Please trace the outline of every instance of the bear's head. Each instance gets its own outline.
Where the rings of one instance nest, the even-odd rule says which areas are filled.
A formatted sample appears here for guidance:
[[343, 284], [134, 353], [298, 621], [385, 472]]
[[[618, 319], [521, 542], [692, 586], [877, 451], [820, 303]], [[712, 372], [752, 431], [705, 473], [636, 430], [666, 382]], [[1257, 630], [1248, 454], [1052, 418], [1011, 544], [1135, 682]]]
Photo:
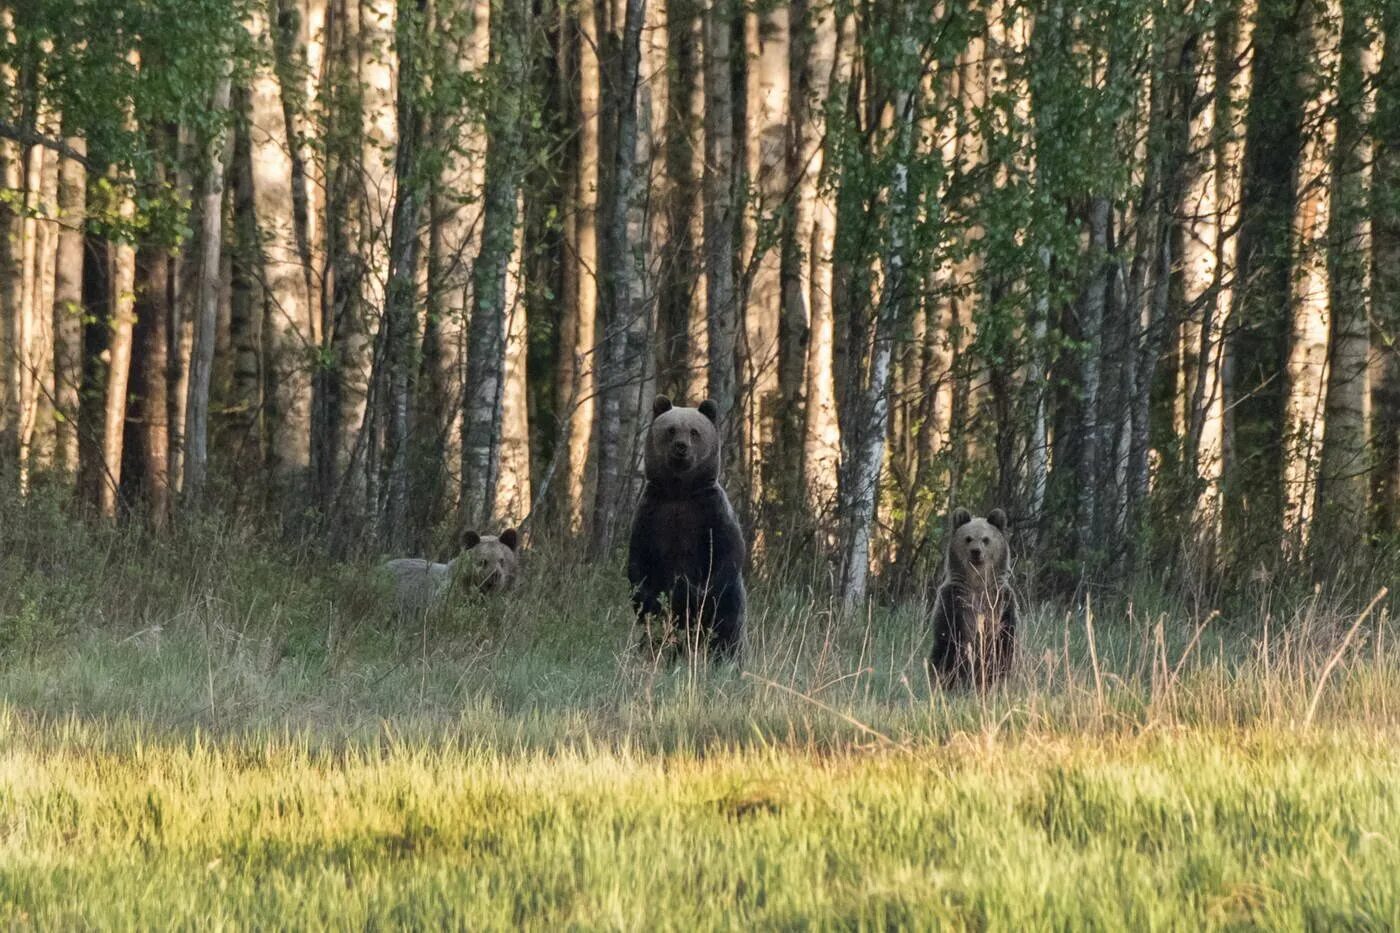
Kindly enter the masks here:
[[472, 586], [484, 593], [490, 593], [509, 588], [514, 578], [517, 561], [518, 534], [514, 528], [507, 528], [498, 536], [483, 536], [474, 531], [467, 531], [462, 537], [463, 553], [454, 561], [453, 573], [458, 582]]
[[948, 550], [948, 572], [958, 579], [978, 578], [990, 582], [1005, 572], [1009, 566], [1009, 550], [1006, 534], [1008, 523], [1007, 514], [1000, 508], [992, 510], [986, 518], [975, 517], [966, 508], [957, 508], [953, 516], [953, 534]]
[[646, 479], [656, 482], [695, 484], [714, 481], [718, 478], [720, 469], [720, 438], [717, 426], [718, 408], [713, 400], [705, 400], [696, 408], [675, 407], [666, 396], [657, 396], [653, 406], [654, 418], [648, 436], [645, 454]]

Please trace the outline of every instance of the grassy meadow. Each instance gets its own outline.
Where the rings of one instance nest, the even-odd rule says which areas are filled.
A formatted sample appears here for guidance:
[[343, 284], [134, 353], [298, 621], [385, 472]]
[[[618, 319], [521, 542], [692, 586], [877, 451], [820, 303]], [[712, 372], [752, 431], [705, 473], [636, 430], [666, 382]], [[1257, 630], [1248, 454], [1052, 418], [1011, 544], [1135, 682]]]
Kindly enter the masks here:
[[1252, 579], [1237, 593], [1181, 598], [1099, 592], [1071, 607], [1040, 604], [1027, 612], [1013, 681], [986, 697], [931, 693], [922, 670], [928, 635], [917, 603], [876, 608], [859, 620], [840, 617], [819, 579], [753, 580], [748, 658], [742, 671], [690, 661], [655, 669], [635, 655], [621, 569], [567, 564], [545, 543], [529, 554], [518, 589], [501, 600], [459, 602], [422, 620], [397, 619], [370, 563], [342, 564], [291, 552], [219, 523], [152, 538], [85, 525], [40, 502], [0, 514], [0, 926], [41, 928], [810, 928], [1393, 929], [1400, 925], [1400, 665], [1395, 658], [1394, 595], [1377, 599], [1385, 574], [1322, 590], [1294, 580]]

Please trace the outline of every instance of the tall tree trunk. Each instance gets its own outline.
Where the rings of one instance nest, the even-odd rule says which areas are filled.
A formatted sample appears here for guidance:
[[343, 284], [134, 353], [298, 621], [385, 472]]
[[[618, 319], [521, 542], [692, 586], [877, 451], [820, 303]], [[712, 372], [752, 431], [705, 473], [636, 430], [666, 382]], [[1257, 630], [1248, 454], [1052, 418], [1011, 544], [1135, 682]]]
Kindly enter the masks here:
[[812, 313], [816, 265], [823, 259], [815, 251], [821, 180], [824, 165], [825, 117], [836, 60], [837, 30], [833, 6], [800, 0], [790, 7], [790, 66], [786, 173], [792, 188], [791, 208], [783, 214], [781, 262], [782, 308], [779, 337], [778, 380], [783, 416], [778, 419], [781, 438], [777, 475], [789, 478], [782, 497], [790, 510], [816, 504], [802, 485], [805, 424], [812, 418], [805, 415], [807, 366], [812, 340]]
[[781, 361], [780, 339], [782, 308], [781, 256], [776, 235], [787, 194], [787, 161], [784, 157], [789, 93], [789, 9], [782, 4], [770, 9], [745, 13], [745, 94], [743, 148], [747, 202], [742, 213], [743, 313], [743, 339], [741, 345], [742, 384], [739, 389], [744, 405], [742, 462], [749, 500], [756, 505], [767, 500], [770, 475], [777, 475], [776, 433], [782, 404], [780, 371]]
[[462, 518], [468, 528], [493, 516], [500, 469], [501, 405], [504, 391], [508, 269], [516, 240], [517, 198], [521, 174], [521, 126], [526, 69], [525, 54], [526, 13], [511, 2], [502, 2], [492, 7], [490, 26], [490, 63], [500, 82], [500, 91], [488, 116], [482, 240], [473, 271], [473, 304], [468, 350], [466, 392], [464, 396], [463, 431]]
[[419, 177], [420, 140], [423, 121], [419, 102], [426, 89], [425, 75], [420, 74], [421, 41], [426, 32], [427, 0], [398, 0], [396, 27], [399, 72], [396, 119], [397, 144], [394, 162], [396, 196], [393, 213], [389, 261], [389, 277], [385, 292], [384, 328], [386, 332], [384, 362], [388, 413], [387, 424], [383, 519], [380, 541], [391, 552], [406, 548], [414, 530], [409, 528], [409, 476], [412, 399], [417, 362], [417, 324], [416, 304], [420, 222], [425, 191]]
[[376, 412], [369, 411], [374, 348], [383, 311], [394, 200], [392, 156], [396, 138], [392, 41], [395, 0], [341, 0], [337, 64], [328, 74], [333, 91], [340, 99], [336, 113], [350, 125], [336, 130], [337, 158], [330, 185], [327, 232], [328, 263], [335, 282], [327, 329], [335, 350], [336, 379], [328, 390], [325, 417], [334, 421], [333, 440], [338, 448], [336, 470], [324, 463], [322, 470], [336, 475], [338, 526], [345, 533], [377, 508], [382, 425]]
[[1086, 559], [1096, 547], [1100, 457], [1099, 452], [1099, 393], [1103, 340], [1103, 325], [1110, 273], [1106, 266], [1112, 207], [1107, 196], [1096, 195], [1090, 198], [1087, 222], [1089, 279], [1078, 305], [1081, 339], [1079, 374], [1079, 412], [1075, 429], [1080, 448], [1075, 471], [1077, 489], [1075, 500], [1075, 550], [1080, 560]]
[[1205, 544], [1217, 543], [1221, 530], [1227, 437], [1226, 427], [1225, 366], [1230, 315], [1234, 303], [1244, 140], [1243, 113], [1250, 89], [1249, 44], [1252, 38], [1253, 4], [1245, 0], [1226, 6], [1204, 30], [1198, 60], [1197, 100], [1211, 102], [1193, 111], [1190, 157], [1192, 173], [1183, 208], [1182, 298], [1189, 316], [1183, 321], [1183, 369], [1186, 406], [1185, 462], [1198, 487], [1194, 500], [1194, 527]]
[[[517, 226], [514, 247], [507, 271], [505, 296], [506, 319], [501, 406], [500, 476], [492, 520], [512, 526], [528, 513], [532, 503], [530, 434], [527, 357], [529, 330], [527, 304], [522, 294], [525, 230], [523, 224]], [[523, 215], [523, 203], [517, 208]]]
[[704, 353], [700, 349], [704, 339], [704, 280], [700, 261], [703, 228], [700, 210], [703, 150], [704, 88], [702, 65], [703, 4], [698, 0], [672, 0], [664, 6], [669, 46], [667, 54], [673, 73], [668, 90], [671, 103], [663, 123], [665, 136], [665, 172], [670, 185], [666, 219], [671, 238], [663, 260], [658, 312], [658, 390], [672, 397], [693, 401], [703, 396], [705, 377]]
[[734, 90], [731, 55], [734, 10], [731, 0], [711, 0], [705, 15], [704, 57], [705, 107], [704, 234], [709, 359], [708, 392], [717, 405], [721, 424], [725, 426], [725, 442], [733, 450], [737, 435], [736, 352], [739, 323], [739, 300], [735, 278], [735, 232], [736, 210], [733, 124]]
[[[310, 361], [314, 332], [307, 280], [296, 231], [291, 150], [280, 84], [274, 71], [263, 67], [252, 76], [249, 93], [249, 139], [252, 174], [253, 210], [257, 225], [268, 305], [264, 334], [269, 384], [266, 395], [273, 409], [268, 413], [272, 474], [286, 505], [300, 507], [310, 464], [310, 418], [311, 406]], [[249, 33], [254, 42], [266, 44], [269, 40], [268, 23], [263, 11], [254, 6], [249, 17]]]
[[1154, 388], [1160, 359], [1177, 329], [1170, 300], [1176, 257], [1181, 251], [1176, 231], [1186, 198], [1186, 168], [1192, 146], [1199, 141], [1200, 125], [1193, 125], [1192, 114], [1212, 110], [1209, 93], [1199, 97], [1198, 62], [1208, 72], [1214, 69], [1209, 42], [1197, 31], [1177, 27], [1186, 4], [1172, 10], [1154, 45], [1154, 55], [1160, 64], [1153, 72], [1153, 84], [1148, 103], [1147, 162], [1139, 209], [1134, 220], [1138, 230], [1125, 310], [1128, 340], [1123, 381], [1129, 425], [1121, 442], [1128, 452], [1121, 458], [1122, 529], [1127, 560], [1136, 561], [1151, 481], [1150, 453]]
[[[86, 169], [77, 159], [65, 158], [61, 162], [58, 194], [59, 232], [53, 314], [55, 403], [56, 415], [55, 467], [60, 474], [75, 479], [78, 470], [79, 392], [82, 382], [84, 228], [86, 205]], [[85, 143], [80, 137], [70, 136], [64, 141], [76, 152], [85, 153]]]
[[1374, 413], [1375, 463], [1371, 489], [1371, 504], [1376, 530], [1382, 534], [1400, 533], [1400, 195], [1400, 79], [1400, 10], [1387, 5], [1381, 19], [1384, 46], [1378, 74], [1374, 136], [1376, 148], [1372, 183], [1372, 245], [1374, 332], [1378, 353], [1372, 390], [1372, 408]]
[[265, 464], [263, 420], [265, 384], [262, 335], [265, 315], [265, 299], [259, 267], [261, 252], [253, 204], [252, 166], [246, 114], [248, 109], [246, 89], [235, 89], [233, 110], [237, 117], [229, 176], [231, 223], [234, 239], [229, 268], [229, 338], [232, 366], [227, 405], [223, 406], [219, 431], [224, 456], [235, 475], [259, 475]]
[[1289, 310], [1291, 322], [1287, 367], [1288, 385], [1284, 415], [1283, 499], [1284, 543], [1289, 553], [1300, 557], [1308, 542], [1315, 505], [1318, 459], [1321, 453], [1329, 334], [1331, 323], [1327, 261], [1328, 220], [1331, 198], [1331, 159], [1337, 132], [1334, 104], [1336, 100], [1335, 73], [1338, 52], [1337, 29], [1340, 24], [1338, 0], [1305, 0], [1301, 7], [1302, 24], [1298, 40], [1305, 59], [1297, 74], [1303, 105], [1303, 133], [1293, 178], [1294, 200]]
[[1282, 371], [1287, 352], [1290, 296], [1291, 219], [1293, 215], [1293, 177], [1300, 144], [1301, 104], [1296, 73], [1299, 5], [1286, 0], [1257, 0], [1250, 45], [1253, 51], [1241, 176], [1241, 207], [1231, 324], [1222, 367], [1227, 425], [1224, 476], [1224, 526], [1238, 559], [1252, 563], [1273, 557], [1260, 554], [1260, 542], [1282, 542], [1285, 381]]
[[[0, 460], [0, 480], [7, 481], [17, 479], [19, 464], [22, 355], [24, 348], [21, 341], [22, 288], [23, 282], [21, 264], [23, 208], [16, 210], [13, 197], [0, 200], [0, 376]], [[24, 175], [21, 147], [9, 138], [0, 138], [0, 187], [9, 192], [22, 192]], [[11, 89], [17, 88], [19, 77], [7, 58], [0, 65], [0, 85], [6, 92], [0, 99], [0, 120], [11, 117]], [[13, 45], [11, 11], [0, 9], [0, 42]]]
[[[27, 491], [30, 473], [35, 469], [45, 469], [51, 462], [53, 431], [53, 347], [52, 312], [56, 250], [54, 220], [56, 215], [57, 157], [50, 149], [33, 144], [25, 154], [25, 214], [23, 229], [22, 343], [24, 347], [23, 359], [20, 437], [20, 481], [22, 491]], [[41, 102], [37, 102], [39, 131], [49, 135], [54, 130]]]
[[[197, 296], [184, 434], [185, 451], [181, 490], [186, 504], [195, 508], [201, 504], [207, 480], [210, 391], [218, 325], [223, 222], [224, 180], [230, 145], [228, 133], [221, 129], [212, 134], [203, 154], [205, 161], [199, 212], [200, 222]], [[231, 77], [227, 70], [217, 81], [210, 111], [219, 120], [229, 111], [231, 95]]]
[[1332, 326], [1328, 359], [1324, 430], [1318, 484], [1319, 544], [1349, 540], [1366, 518], [1369, 464], [1367, 411], [1369, 404], [1368, 372], [1370, 363], [1371, 231], [1369, 204], [1373, 155], [1369, 134], [1374, 98], [1369, 90], [1375, 74], [1375, 50], [1369, 36], [1370, 24], [1353, 3], [1343, 7], [1335, 150], [1331, 157], [1332, 187], [1328, 251]]
[[910, 189], [910, 168], [915, 136], [914, 89], [917, 62], [912, 61], [914, 5], [905, 2], [896, 6], [901, 23], [899, 59], [903, 67], [896, 70], [892, 108], [894, 149], [888, 186], [881, 285], [869, 342], [868, 359], [863, 379], [852, 395], [858, 411], [855, 436], [844, 440], [841, 483], [842, 511], [845, 524], [842, 593], [848, 612], [862, 606], [867, 595], [870, 558], [890, 408], [891, 366], [901, 308], [907, 300], [907, 267], [913, 217]]
[[[109, 342], [107, 352], [107, 364], [101, 453], [104, 471], [99, 480], [97, 504], [99, 513], [105, 518], [116, 518], [122, 467], [123, 441], [126, 418], [135, 318], [134, 302], [136, 254], [135, 246], [119, 240], [111, 246]], [[118, 211], [123, 222], [130, 223], [135, 215], [135, 205], [129, 193], [121, 196]]]
[[565, 304], [560, 341], [556, 408], [562, 423], [563, 464], [562, 497], [567, 528], [578, 530], [583, 527], [589, 455], [593, 433], [596, 382], [595, 349], [598, 287], [597, 215], [600, 155], [600, 69], [598, 50], [597, 6], [594, 0], [578, 3], [572, 46], [577, 52], [577, 82], [572, 98], [578, 129], [576, 157], [570, 182], [573, 192], [565, 243]]
[[[486, 141], [480, 114], [440, 115], [441, 123], [433, 129], [434, 145], [447, 150], [444, 169], [434, 189], [428, 260], [427, 320], [423, 340], [423, 376], [422, 407], [426, 423], [418, 431], [420, 446], [418, 475], [414, 482], [415, 526], [426, 530], [444, 514], [454, 514], [461, 473], [461, 426], [467, 322], [472, 299], [470, 261], [480, 250], [481, 195]], [[489, 52], [489, 2], [476, 0], [459, 8], [453, 17], [439, 9], [440, 28], [456, 39], [445, 51], [451, 58], [439, 65], [443, 72], [477, 76], [483, 72]]]
[[601, 360], [597, 433], [597, 481], [590, 536], [595, 553], [605, 553], [611, 546], [618, 524], [632, 465], [632, 438], [628, 436], [629, 411], [635, 413], [645, 374], [645, 347], [637, 345], [638, 328], [644, 335], [648, 310], [639, 285], [647, 267], [645, 233], [629, 222], [629, 208], [639, 196], [640, 179], [635, 177], [638, 141], [638, 92], [641, 52], [640, 43], [646, 0], [627, 0], [618, 67], [610, 87], [610, 104], [617, 119], [608, 198], [600, 204], [600, 259], [598, 303], [604, 314], [599, 349]]
[[[834, 512], [841, 452], [840, 422], [838, 418], [834, 364], [836, 351], [835, 300], [836, 292], [835, 257], [837, 226], [837, 199], [834, 185], [821, 185], [821, 175], [815, 175], [816, 185], [810, 240], [806, 259], [811, 280], [807, 288], [808, 332], [804, 379], [804, 410], [801, 471], [807, 507], [820, 518]], [[830, 100], [844, 101], [850, 86], [854, 55], [853, 16], [847, 15], [842, 23], [831, 23], [833, 34], [828, 41], [821, 33], [821, 23], [814, 25], [814, 51], [823, 42], [831, 42], [833, 62], [827, 99], [812, 102], [825, 108]], [[823, 173], [830, 173], [827, 149], [829, 142], [824, 138], [820, 146]]]
[[[140, 466], [139, 475], [127, 477], [127, 486], [138, 489], [152, 528], [163, 529], [170, 519], [169, 435], [167, 395], [170, 253], [159, 243], [142, 243], [136, 254], [134, 353], [132, 376], [133, 387], [129, 428], [128, 462]], [[158, 170], [158, 179], [165, 173]]]
[[82, 272], [82, 337], [80, 361], [82, 368], [78, 397], [80, 407], [77, 420], [79, 457], [78, 488], [80, 500], [94, 510], [99, 509], [103, 486], [109, 481], [103, 453], [107, 352], [111, 335], [110, 323], [113, 306], [111, 244], [90, 229], [85, 233]]

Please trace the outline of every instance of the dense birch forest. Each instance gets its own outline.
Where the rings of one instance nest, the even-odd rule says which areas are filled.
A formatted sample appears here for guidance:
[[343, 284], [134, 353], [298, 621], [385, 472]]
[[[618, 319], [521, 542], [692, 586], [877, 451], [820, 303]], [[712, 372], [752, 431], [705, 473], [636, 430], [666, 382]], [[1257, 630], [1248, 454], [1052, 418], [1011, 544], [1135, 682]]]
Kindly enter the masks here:
[[1257, 572], [1299, 562], [1318, 568], [1394, 545], [1400, 523], [1400, 7], [1394, 0], [750, 0], [10, 0], [0, 5], [0, 474], [6, 497], [67, 496], [94, 517], [166, 528], [203, 509], [242, 515], [339, 554], [441, 553], [460, 529], [512, 524], [604, 556], [620, 541], [640, 488], [640, 444], [655, 394], [717, 402], [726, 443], [725, 480], [761, 568], [805, 560], [851, 602], [927, 573], [952, 504], [1008, 508], [1019, 554], [1051, 581], [1207, 566]]

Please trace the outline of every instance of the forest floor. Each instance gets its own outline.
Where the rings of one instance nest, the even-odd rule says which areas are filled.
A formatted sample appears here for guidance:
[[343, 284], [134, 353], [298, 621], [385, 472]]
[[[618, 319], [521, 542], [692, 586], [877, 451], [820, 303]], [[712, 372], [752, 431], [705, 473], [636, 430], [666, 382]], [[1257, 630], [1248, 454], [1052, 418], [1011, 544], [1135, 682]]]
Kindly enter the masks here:
[[754, 580], [748, 658], [742, 671], [687, 661], [658, 669], [636, 657], [619, 568], [576, 567], [563, 577], [536, 554], [516, 591], [499, 599], [462, 601], [419, 621], [394, 618], [382, 582], [367, 568], [292, 557], [226, 526], [187, 529], [165, 540], [96, 528], [36, 507], [0, 516], [0, 925], [46, 928], [421, 927], [618, 929], [812, 927], [1204, 929], [1214, 927], [1393, 929], [1400, 926], [1400, 668], [1394, 650], [1393, 595], [1368, 607], [1379, 586], [1294, 591], [1267, 580], [1224, 604], [1113, 597], [1099, 613], [1039, 606], [1027, 614], [1016, 670], [1008, 685], [983, 698], [930, 692], [921, 666], [929, 633], [914, 603], [849, 621], [799, 583]]

